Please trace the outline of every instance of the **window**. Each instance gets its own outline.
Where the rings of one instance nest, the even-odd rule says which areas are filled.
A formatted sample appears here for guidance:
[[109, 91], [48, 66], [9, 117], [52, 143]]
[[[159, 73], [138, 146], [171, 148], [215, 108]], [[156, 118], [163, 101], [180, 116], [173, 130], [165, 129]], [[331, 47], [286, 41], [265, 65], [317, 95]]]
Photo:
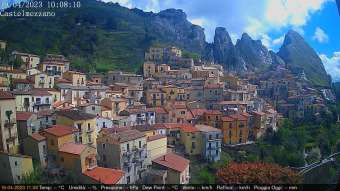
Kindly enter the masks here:
[[131, 183], [130, 182], [130, 176], [127, 176], [127, 184]]
[[92, 106], [92, 111], [95, 111], [95, 106]]
[[195, 146], [195, 142], [192, 142], [192, 149], [195, 149], [196, 145]]
[[17, 176], [17, 178], [19, 181], [21, 177], [19, 176]]
[[126, 146], [127, 147], [127, 151], [130, 151], [129, 144], [128, 142]]
[[91, 129], [90, 124], [89, 122], [88, 124], [88, 129], [90, 130]]
[[105, 149], [106, 145], [104, 144], [102, 144], [102, 148]]
[[107, 123], [103, 122], [102, 127], [105, 128], [106, 128], [106, 124]]
[[209, 135], [209, 140], [213, 139], [212, 138], [212, 135]]
[[16, 160], [14, 164], [15, 164], [16, 167], [18, 165]]
[[185, 114], [185, 111], [183, 111], [179, 112], [183, 115]]
[[103, 161], [106, 161], [106, 155], [104, 153], [102, 156]]
[[51, 140], [50, 143], [50, 145], [54, 146], [54, 140]]
[[92, 143], [92, 140], [91, 135], [88, 135], [88, 143]]
[[141, 148], [141, 141], [139, 141], [139, 148]]
[[211, 149], [211, 144], [210, 142], [208, 148]]
[[62, 156], [60, 159], [61, 162], [64, 162], [64, 158]]
[[78, 125], [77, 123], [77, 127], [81, 133], [82, 130], [81, 123], [79, 123]]
[[218, 155], [218, 149], [214, 152], [216, 152], [216, 155]]
[[219, 134], [216, 134], [216, 139], [219, 139]]

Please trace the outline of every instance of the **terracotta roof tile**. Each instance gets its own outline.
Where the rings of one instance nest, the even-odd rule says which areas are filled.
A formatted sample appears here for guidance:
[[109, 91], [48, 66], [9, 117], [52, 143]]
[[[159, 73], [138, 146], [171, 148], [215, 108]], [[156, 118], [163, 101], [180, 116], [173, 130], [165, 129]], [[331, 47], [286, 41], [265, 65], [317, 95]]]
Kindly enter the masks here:
[[158, 134], [160, 135], [156, 135], [148, 137], [147, 140], [148, 142], [161, 139], [163, 138], [167, 138], [166, 137], [165, 135]]
[[153, 160], [153, 162], [171, 169], [180, 172], [182, 172], [189, 166], [190, 162], [190, 161], [180, 156], [173, 153], [167, 153], [167, 154], [157, 158]]
[[204, 112], [206, 113], [204, 114], [213, 115], [222, 115], [222, 113], [218, 110], [208, 110]]
[[194, 117], [200, 116], [204, 116], [202, 115], [208, 110], [206, 109], [192, 109], [190, 110]]
[[73, 134], [73, 133], [78, 131], [79, 130], [75, 128], [70, 126], [56, 125], [55, 125], [50, 128], [45, 129], [44, 131], [49, 134], [51, 134], [55, 136], [59, 137], [71, 134]]
[[84, 120], [96, 118], [96, 115], [89, 114], [82, 111], [76, 110], [65, 110], [67, 111], [63, 110], [65, 111], [58, 111], [57, 114], [68, 118], [74, 120]]
[[154, 107], [152, 108], [147, 108], [147, 111], [154, 111], [155, 113], [162, 114], [167, 114], [167, 111], [162, 107]]
[[103, 184], [114, 184], [118, 183], [120, 179], [124, 176], [124, 172], [120, 170], [107, 168], [99, 167], [95, 167], [95, 168], [90, 170], [86, 170], [83, 174]]
[[69, 153], [70, 154], [79, 155], [85, 150], [86, 146], [87, 145], [72, 143], [66, 143], [64, 144], [63, 144], [59, 150], [59, 152]]
[[26, 121], [35, 113], [31, 112], [16, 112], [16, 120], [19, 121]]
[[46, 139], [46, 137], [45, 137], [39, 133], [34, 133], [30, 135], [31, 137], [37, 141], [40, 141], [38, 142], [42, 141]]
[[12, 95], [14, 94], [8, 93], [10, 92], [0, 91], [0, 100], [13, 99], [14, 99], [16, 98]]

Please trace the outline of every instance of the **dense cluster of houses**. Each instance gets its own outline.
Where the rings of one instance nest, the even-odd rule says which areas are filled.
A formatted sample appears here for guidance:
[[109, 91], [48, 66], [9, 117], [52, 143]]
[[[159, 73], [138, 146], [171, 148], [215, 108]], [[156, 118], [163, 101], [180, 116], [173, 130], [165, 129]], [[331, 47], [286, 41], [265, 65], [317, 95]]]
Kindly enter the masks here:
[[[140, 75], [118, 71], [112, 71], [105, 74], [87, 74], [71, 70], [69, 60], [63, 56], [49, 54], [42, 58], [36, 55], [14, 51], [11, 56], [22, 60], [23, 64], [20, 69], [15, 69], [11, 66], [0, 65], [0, 162], [7, 173], [0, 173], [0, 183], [20, 183], [25, 175], [33, 171], [33, 163], [40, 166], [50, 173], [60, 174], [71, 172], [77, 175], [78, 183], [101, 183], [105, 184], [134, 183], [184, 184], [190, 182], [189, 157], [196, 157], [203, 161], [212, 162], [219, 160], [222, 146], [246, 144], [259, 138], [268, 130], [276, 131], [282, 115], [275, 110], [271, 102], [259, 96], [268, 97], [267, 89], [270, 85], [254, 85], [234, 75], [224, 73], [222, 66], [210, 63], [195, 63], [191, 58], [183, 58], [181, 50], [175, 47], [160, 48], [152, 47], [145, 55], [144, 74]], [[272, 85], [273, 88], [282, 89], [277, 85]], [[283, 96], [282, 92], [276, 96]]]

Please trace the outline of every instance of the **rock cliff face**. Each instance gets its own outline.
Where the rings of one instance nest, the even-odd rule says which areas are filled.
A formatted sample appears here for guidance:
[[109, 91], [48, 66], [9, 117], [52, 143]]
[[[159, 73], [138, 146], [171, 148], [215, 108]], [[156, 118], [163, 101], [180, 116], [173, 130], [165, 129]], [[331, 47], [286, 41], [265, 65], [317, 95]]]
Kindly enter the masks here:
[[214, 41], [211, 47], [213, 53], [212, 53], [215, 63], [218, 63], [223, 65], [226, 70], [230, 71], [234, 71], [238, 72], [247, 70], [244, 60], [240, 57], [239, 53], [233, 44], [231, 39], [228, 33], [225, 28], [219, 27], [217, 29], [216, 27]]
[[155, 35], [157, 35], [163, 41], [172, 43], [180, 46], [189, 51], [190, 51], [202, 54], [206, 46], [205, 36], [203, 28], [199, 26], [191, 24], [187, 19], [186, 14], [182, 10], [174, 9], [168, 9], [163, 11], [162, 11], [157, 14], [152, 15], [150, 20], [145, 20], [149, 23], [149, 27]]
[[326, 72], [322, 62], [318, 55], [305, 41], [302, 36], [300, 36], [296, 31], [290, 30], [286, 35], [282, 46], [278, 54], [285, 62], [288, 68], [294, 72], [299, 73], [304, 72], [308, 80], [313, 84], [319, 86], [324, 86], [329, 87], [331, 82], [331, 78]]
[[246, 33], [244, 33], [241, 39], [237, 41], [236, 46], [236, 48], [240, 54], [240, 55], [245, 62], [246, 64], [247, 69], [251, 71], [256, 71], [262, 69], [268, 68], [269, 66], [273, 64], [272, 56], [270, 54], [268, 50], [265, 46], [263, 46], [261, 41], [259, 40], [254, 40]]

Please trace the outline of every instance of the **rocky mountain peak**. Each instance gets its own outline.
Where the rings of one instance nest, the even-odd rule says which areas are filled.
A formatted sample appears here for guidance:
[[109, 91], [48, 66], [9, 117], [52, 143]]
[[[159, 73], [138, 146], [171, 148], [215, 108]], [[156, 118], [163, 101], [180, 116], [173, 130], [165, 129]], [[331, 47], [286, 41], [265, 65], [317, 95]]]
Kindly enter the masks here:
[[318, 55], [313, 48], [311, 48], [301, 35], [295, 31], [289, 30], [286, 35], [282, 46], [278, 54], [286, 63], [289, 69], [294, 73], [300, 73], [304, 72], [307, 78], [313, 85], [322, 86], [330, 86], [330, 78], [327, 74], [324, 67], [322, 62]]
[[173, 9], [167, 9], [159, 12], [158, 15], [162, 17], [165, 17], [169, 19], [178, 19], [185, 20], [187, 19], [187, 15], [186, 14], [183, 10], [179, 9], [175, 9], [171, 8]]

